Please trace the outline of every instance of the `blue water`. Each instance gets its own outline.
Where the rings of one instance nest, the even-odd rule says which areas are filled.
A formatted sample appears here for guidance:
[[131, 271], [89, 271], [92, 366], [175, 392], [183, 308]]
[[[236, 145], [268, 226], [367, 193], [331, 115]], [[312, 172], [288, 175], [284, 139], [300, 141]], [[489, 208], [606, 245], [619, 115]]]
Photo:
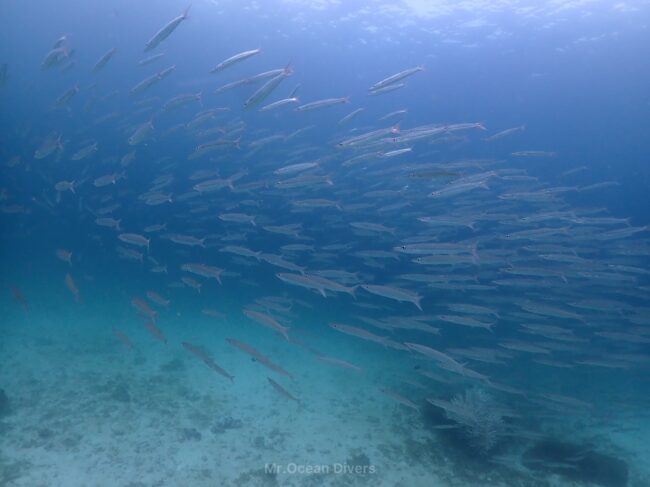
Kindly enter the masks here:
[[[144, 53], [144, 44], [188, 6], [177, 2], [64, 2], [39, 5], [4, 1], [0, 6], [0, 174], [2, 317], [0, 334], [0, 486], [423, 485], [650, 485], [650, 382], [650, 199], [650, 130], [648, 2], [458, 2], [206, 1], [193, 3], [185, 20], [153, 50]], [[261, 104], [245, 111], [244, 104], [269, 78], [215, 93], [216, 88], [282, 67], [286, 76]], [[420, 66], [424, 68], [398, 81], [406, 86], [373, 97], [368, 88], [391, 75]], [[211, 75], [210, 69], [231, 56], [255, 48], [262, 52]], [[142, 93], [130, 93], [139, 82], [173, 66], [173, 72]], [[200, 93], [200, 100], [166, 112], [162, 107], [177, 95]], [[332, 98], [347, 100], [309, 112], [294, 111], [299, 105]], [[294, 93], [300, 100], [264, 113], [258, 109]], [[137, 129], [150, 121], [154, 130], [139, 143], [128, 143]], [[222, 188], [203, 193], [195, 186], [216, 179], [231, 179]], [[47, 68], [43, 63], [61, 37], [61, 56]], [[113, 47], [115, 55], [96, 73], [91, 68]], [[199, 239], [194, 247], [173, 241], [177, 235]], [[197, 146], [217, 142], [217, 149], [196, 155]], [[144, 67], [138, 62], [160, 52], [165, 55]], [[358, 107], [364, 110], [346, 124], [339, 121]], [[433, 128], [438, 132], [408, 140], [400, 139]], [[155, 206], [144, 202], [151, 193], [165, 201]], [[228, 246], [246, 249], [248, 256], [232, 254]], [[416, 258], [440, 259], [436, 264], [417, 264]], [[222, 108], [200, 123], [195, 116]], [[86, 158], [72, 157], [96, 143]], [[77, 90], [68, 102], [59, 98], [70, 89]], [[257, 321], [243, 312], [264, 313]], [[204, 266], [188, 273], [187, 263]], [[307, 178], [287, 187], [292, 177]], [[313, 162], [307, 170], [291, 166]]]

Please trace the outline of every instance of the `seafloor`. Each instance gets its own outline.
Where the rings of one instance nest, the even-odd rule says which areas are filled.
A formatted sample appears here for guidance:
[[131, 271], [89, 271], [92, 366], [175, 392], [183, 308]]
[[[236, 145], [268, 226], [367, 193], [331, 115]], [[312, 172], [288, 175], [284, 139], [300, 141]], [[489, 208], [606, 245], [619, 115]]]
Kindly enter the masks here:
[[[237, 317], [221, 320], [201, 315], [186, 317], [180, 312], [166, 317], [167, 345], [155, 340], [144, 329], [130, 333], [135, 348], [129, 349], [109, 332], [116, 321], [136, 320], [109, 313], [111, 302], [104, 302], [105, 310], [59, 303], [35, 303], [27, 313], [8, 299], [2, 302], [0, 386], [6, 394], [0, 422], [0, 486], [32, 487], [73, 486], [142, 487], [167, 486], [341, 486], [350, 485], [422, 487], [441, 486], [573, 486], [608, 485], [579, 481], [548, 471], [534, 471], [514, 462], [495, 462], [473, 457], [449, 440], [444, 429], [438, 430], [427, 422], [426, 415], [406, 407], [378, 392], [380, 387], [410, 379], [414, 397], [424, 397], [435, 392], [436, 383], [414, 382], [402, 354], [383, 349], [378, 356], [374, 344], [352, 342], [336, 349], [339, 356], [352, 356], [367, 371], [363, 374], [318, 363], [309, 349], [275, 339], [261, 343], [257, 329]], [[554, 429], [565, 439], [581, 442], [624, 461], [629, 471], [629, 487], [650, 486], [650, 425], [623, 413], [610, 421], [569, 418]], [[226, 343], [225, 338], [235, 336], [261, 348], [295, 375], [295, 381], [277, 376]], [[215, 373], [179, 345], [184, 340], [200, 343], [213, 352], [220, 366], [235, 375], [233, 383]], [[301, 401], [294, 403], [268, 386], [267, 376], [271, 376]], [[525, 447], [525, 441], [514, 439], [502, 458]], [[318, 343], [317, 335], [303, 331], [307, 342]]]

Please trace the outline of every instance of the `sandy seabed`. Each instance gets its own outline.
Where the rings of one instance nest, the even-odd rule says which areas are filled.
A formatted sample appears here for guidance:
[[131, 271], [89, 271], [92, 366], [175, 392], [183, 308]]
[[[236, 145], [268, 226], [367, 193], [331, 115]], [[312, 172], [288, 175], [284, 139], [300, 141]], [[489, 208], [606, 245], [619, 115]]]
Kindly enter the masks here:
[[[61, 325], [65, 332], [57, 333], [50, 317], [31, 315], [28, 326], [15, 324], [3, 343], [0, 384], [9, 397], [10, 411], [0, 419], [0, 486], [30, 487], [287, 486], [489, 486], [520, 487], [585, 485], [498, 465], [478, 467], [444, 446], [435, 432], [425, 429], [418, 413], [377, 392], [381, 385], [400, 378], [400, 355], [387, 356], [380, 369], [369, 367], [364, 375], [320, 364], [298, 346], [295, 354], [282, 353], [289, 344], [268, 345], [264, 350], [295, 375], [294, 381], [268, 370], [224, 342], [238, 327], [218, 330], [198, 328], [182, 337], [170, 333], [168, 345], [158, 342], [144, 330], [132, 337], [135, 347], [130, 350], [109, 332], [98, 336], [87, 329]], [[614, 441], [628, 456], [631, 487], [647, 486], [650, 451], [650, 425], [634, 425], [629, 432], [602, 427], [600, 433]], [[215, 373], [180, 346], [182, 339], [191, 339], [214, 352], [217, 363], [236, 377], [233, 382]], [[299, 399], [299, 404], [283, 396], [268, 384], [270, 376]]]

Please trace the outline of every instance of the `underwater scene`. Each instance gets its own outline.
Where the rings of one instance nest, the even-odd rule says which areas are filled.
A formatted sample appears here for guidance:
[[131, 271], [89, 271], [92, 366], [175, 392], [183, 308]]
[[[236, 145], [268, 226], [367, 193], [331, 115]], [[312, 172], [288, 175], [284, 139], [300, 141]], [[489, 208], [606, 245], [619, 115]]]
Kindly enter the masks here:
[[650, 487], [650, 2], [643, 0], [256, 0], [0, 1], [0, 487], [344, 487]]

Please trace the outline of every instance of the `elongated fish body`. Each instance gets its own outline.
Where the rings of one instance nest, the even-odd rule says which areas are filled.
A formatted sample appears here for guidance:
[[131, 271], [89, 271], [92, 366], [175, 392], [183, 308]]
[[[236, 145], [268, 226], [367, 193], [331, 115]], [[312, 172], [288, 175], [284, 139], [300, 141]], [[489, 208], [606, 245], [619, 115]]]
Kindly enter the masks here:
[[269, 382], [276, 391], [281, 395], [295, 402], [300, 403], [299, 399], [298, 399], [292, 395], [283, 387], [270, 377], [267, 377], [267, 378]]
[[150, 239], [148, 239], [141, 235], [133, 233], [123, 233], [118, 235], [118, 239], [126, 243], [137, 246], [149, 248], [150, 243]]
[[202, 91], [197, 93], [181, 94], [171, 99], [165, 103], [163, 107], [163, 111], [168, 111], [179, 108], [183, 106], [191, 103], [197, 101], [201, 102], [202, 98]]
[[76, 302], [80, 302], [80, 296], [79, 291], [72, 277], [69, 273], [67, 273], [64, 280], [65, 283], [68, 288], [73, 295]]
[[258, 362], [268, 368], [280, 374], [288, 377], [293, 380], [293, 375], [288, 372], [278, 365], [274, 363], [267, 357], [257, 350], [251, 346], [243, 342], [231, 338], [227, 338], [226, 341], [235, 347], [254, 358]]
[[228, 187], [232, 188], [232, 182], [227, 179], [210, 179], [194, 185], [193, 189], [201, 193], [214, 191], [222, 189]]
[[397, 110], [389, 113], [383, 116], [378, 120], [380, 121], [384, 121], [390, 118], [398, 117], [401, 118], [408, 113], [408, 109], [400, 109], [402, 110]]
[[370, 142], [382, 137], [398, 133], [400, 129], [396, 126], [391, 128], [380, 129], [373, 131], [357, 136], [352, 137], [345, 139], [337, 144], [337, 148], [345, 148], [359, 146]]
[[373, 333], [361, 328], [356, 327], [338, 323], [331, 323], [330, 327], [338, 331], [346, 334], [352, 336], [365, 340], [385, 345], [388, 338], [387, 336], [379, 336]]
[[275, 170], [273, 174], [280, 175], [285, 175], [300, 172], [318, 167], [319, 163], [317, 162], [308, 162], [304, 163], [299, 163], [286, 166], [280, 168]]
[[520, 126], [507, 129], [506, 129], [484, 139], [487, 142], [489, 142], [500, 139], [520, 131], [524, 131], [525, 129], [525, 124]]
[[259, 112], [264, 112], [277, 109], [288, 105], [298, 103], [299, 99], [296, 97], [289, 97], [291, 98], [282, 99], [264, 106], [260, 108]]
[[347, 369], [352, 370], [358, 373], [363, 373], [364, 370], [362, 368], [344, 360], [329, 356], [321, 355], [317, 356], [317, 358], [320, 362], [338, 367], [343, 369]]
[[201, 360], [210, 368], [221, 375], [227, 378], [232, 382], [234, 380], [234, 376], [230, 374], [222, 368], [216, 364], [210, 355], [200, 346], [194, 345], [188, 342], [182, 342], [182, 346], [188, 351], [197, 357]]
[[154, 310], [142, 299], [138, 297], [134, 297], [131, 301], [131, 305], [140, 313], [145, 316], [147, 316], [150, 320], [155, 321], [158, 315], [158, 313]]
[[394, 228], [390, 228], [383, 225], [370, 222], [351, 222], [350, 226], [356, 229], [361, 230], [380, 233], [388, 233], [392, 234], [396, 231]]
[[288, 334], [289, 328], [282, 325], [275, 319], [268, 315], [254, 310], [248, 309], [244, 309], [243, 312], [247, 317], [268, 328], [280, 334], [284, 337], [286, 341], [289, 341], [289, 337]]
[[153, 321], [146, 320], [144, 325], [147, 329], [155, 338], [163, 343], [163, 344], [167, 344], [167, 339], [161, 330], [157, 327]]
[[279, 273], [275, 275], [284, 282], [306, 288], [317, 290], [323, 297], [327, 297], [325, 291], [340, 292], [348, 293], [354, 297], [355, 287], [347, 287], [329, 279], [316, 275], [283, 273]]
[[263, 253], [261, 258], [268, 263], [275, 266], [294, 272], [298, 272], [304, 274], [305, 269], [302, 267], [292, 262], [288, 261], [281, 256], [273, 254]]
[[170, 21], [163, 27], [146, 43], [145, 47], [144, 52], [147, 52], [155, 48], [163, 41], [170, 36], [173, 31], [179, 26], [181, 22], [182, 22], [189, 17], [187, 15], [191, 7], [190, 4], [182, 14], [175, 18]]
[[97, 178], [92, 182], [95, 187], [102, 187], [107, 186], [111, 184], [115, 184], [120, 179], [124, 177], [124, 173], [112, 173], [107, 175], [101, 176]]
[[418, 67], [407, 69], [388, 77], [376, 83], [370, 87], [369, 91], [376, 91], [398, 82], [419, 72], [424, 70], [424, 66], [416, 66]]
[[239, 246], [225, 246], [218, 251], [225, 252], [234, 254], [245, 257], [254, 257], [259, 261], [261, 258], [261, 252], [253, 251], [247, 248]]
[[115, 53], [116, 52], [116, 48], [112, 48], [99, 59], [95, 64], [92, 69], [92, 73], [95, 73], [103, 69], [106, 65], [111, 59]]
[[241, 213], [223, 213], [219, 215], [218, 214], [218, 218], [223, 221], [228, 222], [245, 223], [249, 223], [256, 227], [255, 218], [253, 215], [249, 215]]
[[139, 94], [143, 92], [158, 82], [161, 78], [159, 72], [153, 75], [146, 78], [134, 86], [130, 91], [131, 95]]
[[149, 298], [153, 303], [160, 305], [158, 306], [168, 307], [170, 302], [169, 300], [165, 299], [157, 293], [153, 291], [147, 291], [146, 294], [147, 298]]
[[421, 312], [422, 310], [420, 303], [422, 296], [409, 290], [389, 286], [377, 285], [367, 285], [361, 285], [361, 288], [373, 294], [399, 301], [405, 301], [413, 303]]
[[57, 182], [55, 185], [55, 189], [60, 192], [67, 191], [71, 191], [69, 192], [75, 193], [75, 181], [69, 181], [64, 180]]
[[182, 264], [181, 269], [183, 270], [203, 277], [216, 279], [222, 285], [221, 279], [222, 269], [216, 267], [203, 264], [195, 263]]
[[265, 100], [279, 85], [282, 81], [293, 73], [292, 67], [287, 66], [282, 72], [268, 81], [247, 99], [244, 105], [244, 109], [247, 110], [255, 107]]
[[213, 93], [218, 94], [231, 89], [241, 86], [245, 86], [256, 82], [264, 79], [273, 78], [281, 74], [285, 71], [285, 67], [280, 69], [277, 69], [266, 71], [250, 77], [232, 82], [226, 84], [218, 88]]
[[386, 388], [381, 388], [380, 391], [384, 394], [397, 402], [418, 412], [420, 412], [420, 407], [407, 398], [396, 392], [390, 389]]
[[121, 220], [116, 219], [108, 217], [101, 217], [94, 220], [97, 225], [109, 228], [112, 228], [119, 231], [120, 230], [120, 226]]
[[140, 144], [150, 136], [154, 129], [153, 123], [150, 121], [139, 126], [129, 138], [128, 143], [129, 145], [134, 146]]
[[251, 50], [245, 51], [234, 55], [220, 63], [216, 66], [210, 70], [210, 73], [215, 73], [223, 70], [230, 66], [240, 62], [253, 56], [261, 52], [261, 49], [255, 49]]
[[152, 63], [162, 58], [166, 54], [162, 53], [159, 53], [152, 55], [142, 59], [138, 63], [139, 66], [144, 66]]
[[166, 237], [171, 241], [178, 244], [187, 246], [192, 247], [198, 246], [205, 247], [205, 238], [200, 239], [190, 235], [175, 234], [171, 234]]
[[133, 345], [127, 335], [118, 329], [114, 327], [113, 327], [112, 331], [116, 338], [117, 337], [128, 349], [133, 349]]
[[364, 108], [358, 108], [345, 116], [341, 119], [339, 120], [338, 125], [343, 125], [349, 122], [354, 118], [364, 111]]
[[54, 104], [55, 108], [61, 108], [67, 105], [71, 100], [79, 91], [78, 85], [76, 85], [71, 88], [67, 90], [61, 95], [56, 99]]
[[84, 147], [80, 149], [71, 156], [69, 160], [77, 161], [82, 160], [88, 157], [93, 154], [98, 150], [98, 146], [96, 142], [91, 144]]
[[348, 97], [344, 97], [342, 98], [332, 98], [320, 100], [313, 102], [308, 103], [297, 107], [294, 111], [300, 112], [304, 112], [311, 111], [328, 107], [341, 104], [346, 104], [350, 102]]
[[41, 64], [41, 69], [48, 69], [52, 67], [61, 65], [71, 57], [72, 51], [68, 47], [64, 46], [58, 46], [49, 51]]
[[154, 85], [168, 76], [175, 70], [175, 65], [173, 65], [167, 68], [166, 68], [143, 80], [134, 86], [130, 91], [130, 95], [137, 95], [142, 93], [150, 88]]
[[396, 83], [398, 84], [393, 84], [385, 86], [381, 88], [370, 90], [368, 94], [371, 96], [375, 96], [391, 92], [405, 87], [407, 85], [404, 83]]

